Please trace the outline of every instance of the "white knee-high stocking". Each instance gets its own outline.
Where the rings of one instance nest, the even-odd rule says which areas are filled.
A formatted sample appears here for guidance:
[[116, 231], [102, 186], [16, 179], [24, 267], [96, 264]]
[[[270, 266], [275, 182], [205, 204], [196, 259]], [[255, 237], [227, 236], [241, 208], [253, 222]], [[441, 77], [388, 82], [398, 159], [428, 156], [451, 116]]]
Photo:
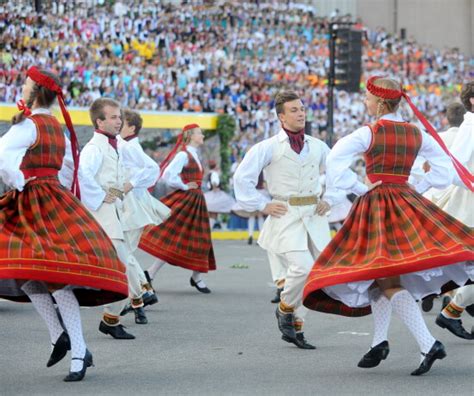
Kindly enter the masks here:
[[[64, 323], [70, 338], [71, 344], [71, 358], [84, 358], [86, 349], [86, 345], [83, 336], [79, 304], [73, 292], [67, 289], [61, 289], [54, 292], [53, 295], [56, 301]], [[82, 369], [84, 362], [81, 360], [71, 360], [71, 371], [76, 372]]]
[[428, 353], [436, 340], [431, 334], [427, 327], [417, 303], [409, 292], [405, 290], [401, 290], [393, 295], [391, 299], [392, 308], [402, 320], [405, 324], [416, 340], [422, 353]]
[[22, 286], [22, 289], [30, 299], [34, 307], [46, 323], [49, 331], [51, 342], [54, 345], [64, 330], [60, 322], [51, 296], [43, 283], [35, 281], [29, 281]]
[[374, 332], [373, 339], [371, 347], [374, 347], [384, 341], [388, 339], [388, 331], [390, 323], [392, 311], [392, 306], [390, 302], [386, 296], [377, 288], [369, 291], [369, 296], [372, 313], [374, 321]]

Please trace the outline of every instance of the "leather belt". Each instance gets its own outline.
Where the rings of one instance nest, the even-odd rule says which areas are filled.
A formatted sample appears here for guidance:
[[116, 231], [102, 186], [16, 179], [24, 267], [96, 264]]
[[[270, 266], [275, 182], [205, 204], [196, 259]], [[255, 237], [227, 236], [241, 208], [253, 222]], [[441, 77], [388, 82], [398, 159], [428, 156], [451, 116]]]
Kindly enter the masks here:
[[316, 205], [319, 201], [319, 197], [315, 196], [316, 195], [313, 195], [309, 196], [294, 196], [288, 197], [276, 196], [272, 197], [276, 200], [289, 202], [288, 203], [289, 205], [294, 206], [301, 206]]
[[125, 199], [124, 198], [124, 193], [118, 189], [114, 188], [109, 188], [108, 192], [112, 195], [121, 200]]

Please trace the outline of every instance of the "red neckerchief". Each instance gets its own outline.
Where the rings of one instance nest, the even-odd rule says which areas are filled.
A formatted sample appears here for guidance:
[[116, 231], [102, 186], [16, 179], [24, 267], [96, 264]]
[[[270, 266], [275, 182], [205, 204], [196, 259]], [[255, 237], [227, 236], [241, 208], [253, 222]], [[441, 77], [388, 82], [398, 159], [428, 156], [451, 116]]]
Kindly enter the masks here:
[[117, 139], [115, 135], [112, 135], [104, 131], [96, 129], [95, 132], [96, 132], [107, 137], [108, 139], [109, 144], [116, 150], [117, 150]]
[[283, 127], [282, 126], [283, 129], [286, 133], [289, 138], [290, 145], [293, 151], [295, 151], [298, 155], [301, 152], [304, 146], [304, 129], [301, 130], [296, 132], [290, 131]]
[[131, 135], [123, 139], [124, 140], [128, 142], [129, 141], [133, 139], [138, 137], [138, 135], [134, 134], [132, 135]]

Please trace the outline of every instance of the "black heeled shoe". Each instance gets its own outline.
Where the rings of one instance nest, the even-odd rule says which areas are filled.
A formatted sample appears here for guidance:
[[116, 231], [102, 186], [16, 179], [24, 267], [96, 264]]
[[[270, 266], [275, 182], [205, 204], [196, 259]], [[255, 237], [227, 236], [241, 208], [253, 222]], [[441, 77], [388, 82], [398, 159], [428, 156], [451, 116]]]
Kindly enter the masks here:
[[381, 361], [386, 359], [389, 353], [389, 346], [388, 341], [384, 341], [369, 350], [358, 363], [358, 367], [363, 368], [371, 368], [375, 367], [379, 365]]
[[86, 371], [88, 367], [94, 366], [93, 361], [93, 357], [91, 353], [90, 353], [87, 348], [85, 353], [84, 358], [72, 358], [72, 360], [82, 360], [83, 362], [83, 367], [80, 371], [76, 372], [72, 372], [70, 371], [68, 375], [62, 380], [65, 382], [75, 382], [80, 381], [84, 378]]
[[194, 287], [200, 292], [206, 294], [212, 293], [211, 292], [211, 290], [207, 287], [201, 287], [197, 284], [200, 282], [195, 282], [193, 278], [191, 276], [190, 281], [190, 285]]
[[429, 352], [425, 354], [421, 353], [425, 357], [418, 368], [411, 373], [412, 376], [419, 376], [428, 372], [431, 368], [433, 364], [436, 359], [442, 359], [447, 356], [444, 346], [441, 342], [437, 341], [436, 340]]
[[46, 365], [47, 367], [51, 367], [56, 364], [63, 359], [67, 355], [67, 351], [71, 349], [70, 340], [68, 334], [64, 331], [58, 338], [56, 342], [53, 347], [53, 350], [48, 361]]

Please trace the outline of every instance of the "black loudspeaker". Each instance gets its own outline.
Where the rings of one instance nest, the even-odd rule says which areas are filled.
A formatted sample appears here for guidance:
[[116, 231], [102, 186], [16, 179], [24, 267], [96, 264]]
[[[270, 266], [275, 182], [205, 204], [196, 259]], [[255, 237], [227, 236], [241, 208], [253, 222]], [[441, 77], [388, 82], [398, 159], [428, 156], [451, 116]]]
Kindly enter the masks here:
[[35, 0], [34, 2], [35, 12], [39, 13], [40, 11], [41, 13], [41, 8], [42, 2], [41, 0]]
[[312, 127], [311, 122], [306, 121], [305, 123], [305, 127], [304, 132], [307, 136], [308, 135], [312, 136]]
[[400, 38], [403, 40], [407, 39], [406, 38], [406, 28], [401, 28], [400, 31]]

